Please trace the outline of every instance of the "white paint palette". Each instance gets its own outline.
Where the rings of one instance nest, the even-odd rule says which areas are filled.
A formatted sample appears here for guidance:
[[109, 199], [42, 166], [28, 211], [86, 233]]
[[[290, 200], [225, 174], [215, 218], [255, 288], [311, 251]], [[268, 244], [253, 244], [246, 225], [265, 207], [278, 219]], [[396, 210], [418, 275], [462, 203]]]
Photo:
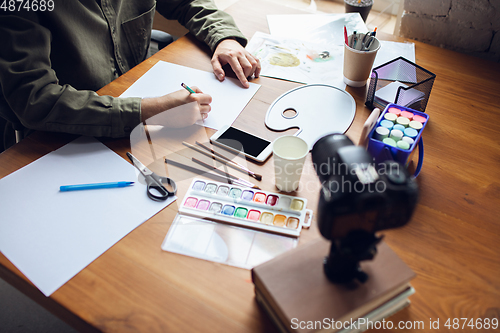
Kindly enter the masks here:
[[311, 151], [315, 142], [322, 137], [328, 134], [337, 133], [345, 133], [352, 123], [354, 119], [356, 109], [356, 105], [355, 101], [351, 95], [345, 91], [334, 86], [322, 84], [310, 84], [290, 90], [279, 97], [271, 104], [266, 114], [265, 123], [268, 128], [278, 131], [283, 131], [292, 128], [300, 128], [296, 135], [307, 142]]

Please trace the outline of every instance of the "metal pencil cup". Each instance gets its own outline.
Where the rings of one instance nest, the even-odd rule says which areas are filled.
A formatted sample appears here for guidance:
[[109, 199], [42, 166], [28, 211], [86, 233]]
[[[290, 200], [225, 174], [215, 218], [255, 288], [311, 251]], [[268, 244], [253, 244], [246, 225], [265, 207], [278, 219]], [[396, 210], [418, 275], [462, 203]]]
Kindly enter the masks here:
[[[419, 111], [424, 112], [426, 108], [431, 91], [436, 75], [410, 61], [403, 57], [399, 57], [373, 69], [370, 78], [370, 84], [368, 90], [365, 104], [368, 108], [373, 109], [377, 107], [382, 110], [390, 103], [394, 103], [403, 106]], [[386, 91], [390, 87], [395, 93], [391, 95], [395, 99], [391, 100], [381, 98], [382, 88]], [[393, 85], [388, 87], [389, 83]]]

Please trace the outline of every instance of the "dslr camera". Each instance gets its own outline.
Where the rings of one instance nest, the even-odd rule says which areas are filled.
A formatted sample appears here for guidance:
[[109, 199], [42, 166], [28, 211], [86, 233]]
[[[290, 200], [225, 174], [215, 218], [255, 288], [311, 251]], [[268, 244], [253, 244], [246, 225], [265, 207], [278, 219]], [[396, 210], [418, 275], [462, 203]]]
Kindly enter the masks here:
[[376, 254], [376, 246], [382, 238], [375, 235], [377, 231], [404, 226], [410, 219], [418, 201], [418, 186], [405, 167], [399, 163], [391, 160], [376, 164], [370, 154], [363, 147], [357, 146], [344, 134], [330, 134], [319, 139], [314, 145], [312, 151], [312, 161], [322, 186], [320, 193], [317, 215], [318, 224], [321, 235], [331, 241], [330, 254], [324, 259], [324, 272], [330, 280], [337, 283], [346, 283], [357, 280], [363, 283], [369, 276], [360, 269], [359, 261], [373, 259]]

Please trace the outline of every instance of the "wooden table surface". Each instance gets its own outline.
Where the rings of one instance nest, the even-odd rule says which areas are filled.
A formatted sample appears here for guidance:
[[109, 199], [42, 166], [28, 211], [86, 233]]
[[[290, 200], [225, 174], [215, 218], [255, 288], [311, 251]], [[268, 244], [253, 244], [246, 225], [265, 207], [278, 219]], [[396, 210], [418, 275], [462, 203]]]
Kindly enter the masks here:
[[[440, 331], [450, 331], [444, 325], [448, 318], [500, 318], [500, 110], [498, 106], [500, 99], [500, 65], [415, 41], [416, 63], [437, 75], [426, 111], [431, 119], [425, 131], [425, 160], [419, 178], [420, 200], [412, 220], [404, 227], [383, 232], [386, 242], [418, 275], [412, 282], [417, 293], [410, 297], [411, 306], [391, 317], [391, 321], [423, 321], [426, 328], [414, 331], [429, 332], [429, 319], [440, 321]], [[268, 332], [276, 329], [255, 301], [250, 271], [162, 251], [160, 246], [176, 214], [180, 199], [137, 228], [112, 247], [49, 297], [45, 298], [4, 256], [0, 254], [0, 276], [81, 331], [133, 332]], [[99, 91], [100, 94], [119, 95], [158, 61], [162, 60], [211, 72], [209, 49], [189, 35], [180, 39]], [[278, 96], [300, 84], [262, 77], [252, 82], [263, 85], [236, 121], [235, 126], [272, 140], [283, 134], [267, 130], [263, 120], [268, 107]], [[71, 135], [37, 132], [0, 155], [0, 178], [73, 140]], [[263, 0], [241, 0], [226, 10], [232, 14], [243, 33], [249, 38], [257, 31], [269, 32], [265, 14], [292, 14], [298, 11]], [[214, 131], [195, 128], [169, 132], [160, 155], [173, 153], [190, 156], [180, 143], [208, 137]], [[358, 141], [362, 125], [370, 112], [364, 105], [366, 88], [346, 88], [356, 99], [356, 118], [346, 134], [354, 141]], [[309, 208], [316, 209], [319, 187], [319, 182], [310, 164], [304, 171], [302, 182], [308, 184], [296, 194], [310, 199]], [[259, 185], [265, 190], [274, 191], [272, 158], [262, 165], [250, 165], [265, 177]], [[112, 140], [101, 140], [123, 157], [130, 148], [129, 139]], [[314, 222], [311, 228], [302, 232], [299, 246], [320, 236]], [[180, 182], [179, 199], [186, 192], [189, 178]], [[403, 39], [379, 34], [380, 39], [404, 41]], [[478, 331], [467, 327], [456, 331]]]

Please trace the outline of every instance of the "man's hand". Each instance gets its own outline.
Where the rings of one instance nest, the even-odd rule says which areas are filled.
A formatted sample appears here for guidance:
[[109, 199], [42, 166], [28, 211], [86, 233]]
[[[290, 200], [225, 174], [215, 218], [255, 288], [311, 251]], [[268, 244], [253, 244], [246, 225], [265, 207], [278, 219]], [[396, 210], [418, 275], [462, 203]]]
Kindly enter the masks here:
[[221, 81], [225, 80], [225, 74], [222, 66], [229, 64], [242, 84], [245, 88], [249, 88], [248, 78], [253, 75], [258, 78], [261, 70], [261, 66], [259, 60], [250, 53], [240, 44], [236, 40], [230, 39], [225, 39], [218, 44], [211, 61], [215, 75]]

